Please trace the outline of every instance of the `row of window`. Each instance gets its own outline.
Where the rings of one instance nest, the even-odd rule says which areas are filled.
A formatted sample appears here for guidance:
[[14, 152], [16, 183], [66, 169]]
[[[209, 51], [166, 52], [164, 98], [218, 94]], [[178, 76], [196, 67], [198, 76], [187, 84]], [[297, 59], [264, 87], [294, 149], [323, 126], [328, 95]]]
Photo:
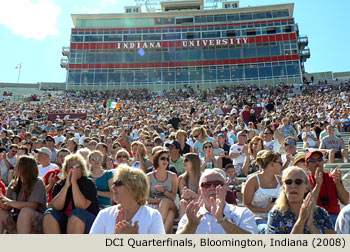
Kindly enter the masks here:
[[[217, 60], [234, 59], [251, 58], [264, 57], [281, 56], [283, 55], [280, 44], [275, 46], [258, 47], [248, 48], [227, 48], [205, 49], [200, 47], [191, 49], [185, 48], [186, 50], [171, 48], [167, 51], [153, 51], [145, 52], [144, 54], [137, 51], [112, 53], [87, 53], [81, 56], [83, 58], [70, 58], [70, 63], [81, 64], [81, 63], [85, 64], [114, 63], [141, 63], [164, 62], [200, 61], [203, 60]], [[298, 54], [296, 50], [294, 54]]]
[[156, 34], [146, 34], [140, 35], [136, 34], [122, 35], [92, 35], [72, 36], [71, 39], [72, 42], [116, 42], [143, 41], [154, 41], [175, 40], [179, 40], [209, 38], [224, 38], [246, 36], [254, 36], [274, 34], [288, 33], [295, 32], [295, 26], [289, 25], [285, 26], [277, 26], [266, 28], [252, 28], [241, 30], [237, 29], [233, 30], [216, 31], [198, 32], [194, 31], [194, 32], [179, 33], [175, 32], [174, 33]]
[[203, 15], [191, 17], [180, 17], [162, 18], [160, 17], [155, 19], [156, 25], [182, 24], [196, 24], [203, 23], [226, 22], [230, 22], [247, 21], [254, 20], [269, 19], [274, 18], [289, 17], [289, 9], [283, 10], [266, 11], [256, 12], [241, 13], [233, 14], [227, 14], [207, 15]]
[[218, 80], [223, 81], [236, 81], [257, 80], [261, 78], [275, 78], [298, 77], [301, 75], [299, 63], [295, 60], [294, 63], [287, 65], [287, 64], [271, 66], [262, 66], [248, 67], [244, 66], [240, 67], [221, 66], [211, 67], [198, 67], [194, 70], [184, 69], [160, 69], [157, 71], [142, 72], [138, 71], [124, 70], [124, 72], [94, 72], [84, 71], [78, 72], [76, 71], [68, 73], [68, 85], [112, 85], [122, 83], [122, 84], [143, 83], [147, 84], [158, 83], [186, 83], [197, 82], [214, 81]]
[[150, 28], [136, 29], [135, 28], [119, 30], [114, 29], [94, 30], [93, 31], [89, 30], [79, 31], [73, 30], [71, 35], [97, 35], [97, 34], [101, 35], [106, 34], [104, 35], [117, 34], [144, 34], [155, 33], [188, 32], [198, 31], [217, 30], [237, 29], [256, 28], [263, 28], [275, 26], [295, 25], [294, 21], [278, 20], [277, 21], [266, 23], [260, 23], [240, 25], [229, 25], [231, 24], [216, 26], [207, 26], [205, 25], [197, 27], [186, 27], [188, 26], [183, 27], [179, 26], [180, 27], [173, 27], [167, 28], [169, 27]]

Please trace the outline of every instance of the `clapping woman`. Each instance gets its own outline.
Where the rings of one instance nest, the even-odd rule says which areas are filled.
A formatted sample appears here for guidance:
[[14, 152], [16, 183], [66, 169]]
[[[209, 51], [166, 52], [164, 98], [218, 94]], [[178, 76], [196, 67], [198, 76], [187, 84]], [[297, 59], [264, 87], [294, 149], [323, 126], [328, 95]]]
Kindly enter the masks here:
[[118, 203], [118, 205], [106, 208], [100, 211], [94, 222], [90, 231], [90, 234], [164, 234], [165, 232], [161, 215], [158, 211], [147, 206], [145, 204], [149, 194], [149, 184], [146, 176], [140, 169], [132, 168], [125, 164], [121, 164], [118, 168], [115, 177], [112, 188], [114, 201]]
[[67, 233], [83, 234], [89, 233], [92, 224], [99, 211], [96, 186], [92, 180], [88, 178], [86, 163], [82, 156], [78, 154], [73, 154], [66, 156], [62, 169], [62, 180], [58, 181], [54, 187], [53, 191], [52, 200], [49, 204], [50, 209], [47, 210], [44, 217], [43, 224], [44, 233], [54, 234]]
[[173, 226], [173, 222], [177, 215], [177, 208], [174, 202], [176, 198], [176, 196], [178, 189], [178, 180], [176, 174], [172, 172], [167, 170], [169, 163], [169, 157], [168, 152], [164, 150], [160, 150], [155, 153], [153, 157], [154, 170], [146, 175], [148, 179], [150, 184], [150, 196], [148, 199], [148, 203], [153, 207], [158, 209], [162, 216], [163, 222], [167, 233], [171, 232]]
[[335, 232], [332, 228], [332, 223], [326, 210], [316, 205], [309, 190], [307, 175], [303, 169], [295, 166], [284, 169], [282, 179], [283, 183], [282, 190], [273, 209], [269, 212], [268, 221], [268, 227], [267, 234], [302, 234], [306, 233], [310, 234], [334, 234]]

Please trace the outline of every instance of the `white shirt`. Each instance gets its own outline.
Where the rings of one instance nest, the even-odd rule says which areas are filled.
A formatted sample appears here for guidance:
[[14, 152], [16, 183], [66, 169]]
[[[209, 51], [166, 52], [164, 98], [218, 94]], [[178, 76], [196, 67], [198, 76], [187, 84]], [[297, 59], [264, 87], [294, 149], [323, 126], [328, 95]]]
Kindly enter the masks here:
[[63, 143], [64, 142], [66, 138], [62, 135], [60, 136], [55, 136], [54, 138], [56, 146], [59, 142]]
[[[310, 148], [313, 147], [317, 147], [316, 144], [316, 142], [312, 139], [311, 135], [315, 137], [313, 138], [317, 138], [316, 134], [314, 133], [316, 132], [311, 131], [309, 132], [307, 132], [308, 136], [307, 138], [307, 142]], [[306, 132], [303, 132], [302, 137], [303, 138], [305, 138], [306, 135]]]
[[58, 166], [56, 164], [50, 163], [48, 166], [44, 167], [40, 164], [39, 166], [38, 164], [39, 176], [39, 177], [43, 178], [48, 171], [58, 168]]
[[[254, 234], [258, 234], [257, 226], [255, 220], [254, 215], [248, 208], [244, 207], [239, 207], [226, 203], [224, 210], [224, 214], [227, 218], [230, 221], [234, 224], [243, 229]], [[208, 212], [203, 205], [199, 210], [199, 214], [204, 214], [196, 230], [196, 234], [227, 234], [221, 225], [222, 224], [218, 224], [215, 218], [212, 214]], [[181, 232], [184, 228], [188, 221], [186, 213], [180, 220], [178, 225], [177, 234]]]
[[[152, 208], [144, 205], [142, 205], [133, 217], [131, 221], [133, 226], [136, 220], [138, 221], [139, 229], [139, 234], [165, 234], [165, 231], [163, 223], [162, 218], [158, 210]], [[116, 223], [115, 222], [119, 211], [117, 205], [103, 209], [99, 212], [90, 230], [90, 234], [114, 234], [115, 228]]]
[[274, 140], [269, 141], [271, 142], [265, 142], [264, 140], [264, 144], [267, 150], [270, 150], [276, 152], [280, 152], [280, 144], [278, 139], [274, 139]]
[[[242, 164], [244, 163], [246, 156], [247, 155], [243, 152], [236, 158], [231, 159], [233, 160], [233, 165]], [[241, 145], [235, 144], [230, 147], [230, 155], [231, 153], [236, 154], [240, 153], [243, 148], [246, 145]]]

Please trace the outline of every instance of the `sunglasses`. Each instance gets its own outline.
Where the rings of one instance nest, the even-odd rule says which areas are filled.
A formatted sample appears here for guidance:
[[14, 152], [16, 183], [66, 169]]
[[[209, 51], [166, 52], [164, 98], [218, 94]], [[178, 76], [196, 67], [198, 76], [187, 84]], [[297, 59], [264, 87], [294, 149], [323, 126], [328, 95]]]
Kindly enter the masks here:
[[196, 135], [193, 135], [194, 138], [198, 138], [198, 137], [200, 134]]
[[311, 163], [313, 163], [317, 161], [319, 162], [323, 162], [323, 158], [317, 158], [319, 159], [314, 158], [310, 158], [308, 161]]
[[69, 169], [74, 167], [79, 168], [83, 167], [80, 165], [82, 164], [72, 164], [74, 165], [70, 164], [67, 164], [67, 168]]
[[277, 164], [283, 165], [283, 162], [282, 161], [276, 162], [278, 161], [272, 161], [275, 163], [279, 163]]
[[128, 156], [126, 155], [119, 155], [121, 156], [117, 156], [117, 160], [119, 158], [128, 159]]
[[265, 133], [262, 134], [267, 135], [272, 135], [272, 133], [263, 132]]
[[93, 161], [98, 161], [102, 160], [102, 158], [100, 157], [95, 156], [97, 157], [90, 157], [90, 160]]
[[185, 157], [184, 162], [189, 162], [190, 161], [187, 157], [186, 159]]
[[225, 184], [221, 181], [207, 181], [209, 182], [205, 182], [201, 183], [201, 187], [207, 189], [211, 187], [212, 185], [215, 188], [220, 185], [222, 186]]
[[285, 146], [294, 145], [296, 145], [296, 143], [294, 142], [289, 142], [285, 144]]
[[120, 180], [116, 180], [113, 184], [115, 187], [119, 187], [125, 184], [124, 183], [124, 182]]
[[301, 179], [296, 179], [294, 180], [292, 179], [288, 179], [283, 182], [287, 185], [292, 185], [293, 181], [295, 181], [293, 182], [297, 185], [300, 185], [305, 181]]
[[155, 145], [151, 144], [147, 144], [144, 146], [149, 147], [153, 147]]
[[167, 157], [161, 157], [160, 160], [165, 161], [169, 161], [169, 158]]
[[205, 146], [203, 147], [204, 149], [213, 148], [213, 146], [209, 145], [210, 146]]

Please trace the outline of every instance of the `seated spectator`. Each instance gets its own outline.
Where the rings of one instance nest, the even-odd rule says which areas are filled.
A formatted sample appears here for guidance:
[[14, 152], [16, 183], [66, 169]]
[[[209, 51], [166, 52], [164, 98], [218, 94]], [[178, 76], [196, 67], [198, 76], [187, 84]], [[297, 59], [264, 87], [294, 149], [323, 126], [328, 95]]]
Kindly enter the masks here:
[[318, 140], [315, 132], [313, 131], [311, 131], [311, 123], [307, 122], [305, 125], [304, 132], [302, 133], [302, 137], [304, 148], [304, 149], [313, 148], [317, 148], [318, 144]]
[[124, 164], [122, 163], [129, 165], [130, 157], [129, 152], [125, 149], [124, 148], [120, 149], [116, 154], [116, 158], [115, 156], [116, 162], [116, 169], [120, 164]]
[[9, 185], [6, 196], [0, 194], [0, 234], [3, 234], [4, 229], [6, 229], [7, 233], [15, 233], [24, 234], [35, 233], [39, 234], [42, 233], [42, 222], [43, 214], [46, 209], [46, 196], [44, 183], [38, 176], [38, 168], [34, 158], [27, 156], [20, 156], [17, 162], [18, 175]]
[[335, 231], [339, 234], [350, 234], [350, 205], [346, 205], [348, 206], [343, 207], [338, 216], [335, 226]]
[[237, 178], [236, 175], [236, 173], [233, 165], [231, 164], [227, 164], [225, 168], [226, 178], [226, 184], [229, 188], [232, 187], [231, 189], [232, 189], [239, 185], [240, 183]]
[[132, 168], [125, 164], [121, 164], [117, 170], [112, 188], [114, 201], [119, 203], [117, 205], [101, 210], [97, 216], [90, 230], [90, 234], [165, 234], [162, 218], [158, 211], [145, 205], [150, 191], [146, 175], [141, 170], [134, 168]]
[[200, 175], [201, 174], [200, 161], [198, 154], [194, 153], [187, 153], [184, 157], [184, 162], [183, 160], [184, 165], [185, 173], [179, 176], [178, 178], [179, 190], [181, 198], [179, 210], [179, 217], [181, 218], [185, 212], [185, 210], [189, 202], [193, 201], [198, 199], [198, 187]]
[[52, 153], [48, 148], [44, 147], [42, 147], [42, 148], [34, 150], [35, 153], [37, 153], [37, 161], [39, 165], [38, 167], [39, 171], [39, 177], [43, 178], [46, 174], [49, 171], [58, 168], [58, 167], [56, 164], [50, 163]]
[[[323, 153], [319, 151], [314, 151], [307, 153], [305, 158], [305, 162], [311, 174], [308, 175], [308, 178], [311, 184], [311, 188], [313, 189], [313, 195], [315, 199], [315, 203], [319, 206], [324, 208], [329, 214], [334, 226], [334, 224], [340, 211], [340, 206], [338, 200], [345, 205], [349, 203], [349, 193], [345, 189], [341, 179], [341, 172], [337, 168], [331, 173], [324, 172], [323, 168], [324, 164], [323, 159]], [[320, 176], [321, 181], [317, 181], [316, 177], [319, 177], [319, 173], [324, 176]]]
[[49, 170], [45, 175], [43, 179], [45, 184], [46, 190], [46, 192], [48, 196], [47, 203], [51, 202], [52, 198], [52, 193], [54, 185], [61, 179], [62, 166], [64, 162], [66, 156], [70, 154], [69, 150], [64, 148], [58, 151], [56, 158], [58, 167], [52, 170]]
[[203, 127], [195, 127], [192, 131], [193, 138], [196, 140], [194, 144], [194, 148], [193, 148], [195, 153], [200, 154], [198, 155], [202, 158], [206, 156], [206, 154], [203, 149], [203, 145], [206, 141], [210, 141], [215, 148], [219, 147], [215, 144], [215, 139], [211, 137], [209, 137], [205, 128]]
[[243, 191], [243, 205], [250, 209], [254, 214], [256, 223], [258, 227], [259, 233], [266, 233], [267, 214], [272, 208], [279, 194], [281, 182], [280, 174], [282, 169], [282, 163], [280, 154], [272, 151], [262, 150], [258, 154], [256, 161], [259, 165], [261, 169], [261, 172], [251, 176], [247, 181], [244, 186]]
[[[309, 181], [304, 170], [298, 167], [292, 166], [283, 171], [282, 179], [283, 183], [282, 190], [273, 208], [269, 213], [268, 220], [268, 227], [267, 234], [302, 234], [306, 233], [319, 234], [321, 233], [326, 234], [333, 234], [335, 233], [332, 226], [332, 222], [326, 210], [321, 207], [315, 206], [315, 203], [312, 198], [312, 194], [308, 193], [309, 187], [308, 185]], [[305, 194], [307, 195], [305, 199]]]
[[100, 208], [101, 209], [111, 206], [112, 190], [113, 176], [113, 172], [109, 170], [104, 170], [102, 167], [103, 156], [101, 152], [96, 150], [92, 152], [91, 152], [88, 158], [90, 166], [90, 173], [89, 178], [93, 180], [95, 183], [97, 190], [98, 200]]
[[227, 187], [225, 184], [225, 176], [223, 171], [219, 169], [213, 169], [209, 170], [205, 170], [202, 174], [199, 183], [199, 193], [201, 200], [197, 202], [192, 201], [186, 208], [186, 213], [180, 220], [178, 225], [177, 234], [242, 234], [257, 233], [257, 229], [253, 213], [248, 209], [244, 207], [239, 207], [226, 203], [225, 199], [227, 191]]
[[165, 146], [168, 150], [168, 152], [170, 160], [170, 165], [174, 166], [176, 169], [178, 175], [180, 175], [184, 173], [185, 172], [184, 167], [184, 157], [180, 155], [181, 144], [175, 140], [173, 141], [165, 144]]
[[216, 168], [223, 168], [228, 164], [232, 164], [232, 161], [229, 155], [230, 151], [230, 147], [231, 147], [226, 140], [226, 137], [224, 133], [220, 133], [217, 135], [217, 139], [218, 147], [224, 150], [224, 154], [220, 155], [219, 160], [218, 158], [219, 166]]
[[187, 143], [187, 135], [186, 131], [179, 129], [176, 133], [175, 137], [177, 141], [181, 144], [180, 153], [180, 155], [184, 155], [184, 154], [193, 152], [193, 150], [191, 146]]
[[178, 189], [178, 180], [176, 174], [172, 173], [166, 169], [169, 165], [169, 156], [167, 151], [163, 150], [154, 153], [153, 160], [154, 170], [146, 175], [150, 184], [150, 196], [148, 199], [148, 203], [152, 207], [158, 209], [162, 216], [163, 221], [166, 233], [171, 233], [173, 225], [173, 222], [176, 217], [178, 213], [177, 207], [174, 203]]
[[136, 168], [138, 168], [146, 172], [146, 171], [151, 165], [151, 161], [145, 157], [146, 155], [146, 149], [143, 143], [139, 142], [140, 141], [136, 141], [132, 143], [131, 146], [133, 157], [130, 161], [130, 166]]
[[256, 158], [259, 151], [264, 150], [264, 147], [263, 138], [259, 136], [255, 136], [249, 144], [248, 147], [248, 152], [246, 153], [246, 157], [243, 166], [242, 171], [246, 174], [252, 174], [259, 171], [259, 166], [256, 162]]
[[278, 129], [275, 129], [273, 125], [267, 125], [263, 133], [264, 144], [264, 148], [267, 150], [278, 152], [280, 151], [280, 147], [283, 143], [284, 142], [284, 138], [283, 136]]
[[289, 120], [290, 119], [286, 117], [282, 119], [282, 125], [279, 126], [279, 130], [283, 136], [284, 138], [291, 137], [294, 139], [297, 137], [297, 132], [291, 124], [290, 126]]
[[87, 177], [86, 161], [79, 154], [70, 154], [65, 159], [62, 169], [62, 180], [56, 183], [53, 190], [52, 200], [48, 205], [50, 208], [44, 213], [43, 227], [44, 233], [53, 234], [67, 233], [70, 234], [85, 234], [89, 233], [91, 227], [99, 210], [96, 187], [92, 180]]
[[320, 151], [324, 153], [327, 153], [329, 159], [329, 163], [333, 163], [335, 162], [335, 158], [341, 158], [343, 162], [347, 162], [349, 161], [348, 156], [348, 150], [346, 150], [342, 140], [338, 137], [335, 136], [334, 131], [334, 127], [328, 124], [327, 128], [328, 136], [322, 138], [319, 150]]
[[284, 148], [286, 153], [281, 156], [283, 164], [282, 169], [282, 170], [290, 166], [291, 163], [297, 153], [296, 148], [296, 142], [294, 137], [286, 137], [284, 141]]
[[18, 149], [18, 145], [11, 144], [9, 148], [9, 150], [7, 154], [6, 155], [6, 150], [0, 153], [1, 178], [5, 185], [7, 186], [9, 183], [13, 178], [13, 172], [14, 166], [16, 162]]
[[201, 171], [205, 170], [203, 169], [208, 169], [217, 168], [219, 167], [219, 163], [217, 158], [214, 155], [214, 147], [211, 141], [205, 141], [202, 146], [203, 150], [204, 154], [205, 152], [205, 157], [201, 159]]
[[304, 152], [300, 152], [296, 154], [290, 165], [291, 166], [296, 166], [303, 169], [307, 174], [308, 170], [306, 163], [305, 165], [305, 161], [306, 153]]
[[245, 131], [241, 131], [237, 133], [238, 138], [238, 142], [230, 147], [230, 157], [233, 161], [233, 165], [234, 165], [237, 176], [242, 176], [247, 175], [248, 171], [247, 170], [243, 170], [244, 163], [248, 152], [247, 137], [247, 133]]

